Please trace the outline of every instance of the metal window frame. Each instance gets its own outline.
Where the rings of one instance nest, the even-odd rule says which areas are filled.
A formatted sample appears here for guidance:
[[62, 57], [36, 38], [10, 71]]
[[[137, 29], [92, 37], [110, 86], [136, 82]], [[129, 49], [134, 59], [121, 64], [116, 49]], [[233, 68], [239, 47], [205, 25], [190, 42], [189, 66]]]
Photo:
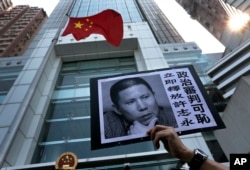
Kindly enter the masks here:
[[[87, 168], [100, 169], [110, 169], [123, 168], [127, 165], [132, 168], [142, 168], [146, 166], [150, 167], [155, 166], [159, 166], [163, 165], [174, 164], [176, 165], [179, 161], [177, 158], [173, 158], [168, 152], [167, 154], [165, 150], [158, 150], [160, 151], [155, 151], [139, 153], [135, 154], [125, 154], [121, 155], [109, 156], [93, 158], [79, 159], [78, 162], [76, 169], [83, 169]], [[55, 168], [55, 162], [52, 162], [48, 163], [43, 163], [26, 165], [22, 166], [10, 167], [6, 167], [6, 170], [54, 170]]]

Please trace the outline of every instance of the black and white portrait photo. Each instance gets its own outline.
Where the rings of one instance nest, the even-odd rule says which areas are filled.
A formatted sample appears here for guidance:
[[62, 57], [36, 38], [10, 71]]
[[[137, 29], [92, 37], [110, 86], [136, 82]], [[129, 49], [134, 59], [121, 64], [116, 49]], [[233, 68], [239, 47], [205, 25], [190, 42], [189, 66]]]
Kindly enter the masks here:
[[[154, 76], [137, 77], [133, 77], [125, 78], [105, 83], [103, 82], [102, 91], [105, 91], [103, 94], [102, 99], [104, 107], [103, 113], [105, 139], [130, 135], [140, 135], [144, 136], [146, 132], [157, 124], [167, 125], [170, 126], [177, 127], [177, 123], [173, 114], [170, 104], [166, 95], [159, 75], [152, 75]], [[107, 92], [105, 89], [110, 89], [108, 94], [104, 93]]]
[[217, 117], [215, 119], [211, 110], [207, 103], [203, 93], [200, 89], [201, 84], [197, 83], [192, 74], [195, 74], [188, 68], [179, 68], [177, 69], [168, 69], [149, 72], [144, 72], [132, 74], [109, 77], [98, 78], [91, 80], [91, 126], [96, 129], [91, 131], [93, 143], [93, 145], [98, 144], [96, 145], [114, 144], [127, 142], [131, 140], [142, 139], [147, 137], [147, 131], [158, 124], [174, 127], [177, 132], [190, 132], [198, 129], [205, 128], [218, 127]]

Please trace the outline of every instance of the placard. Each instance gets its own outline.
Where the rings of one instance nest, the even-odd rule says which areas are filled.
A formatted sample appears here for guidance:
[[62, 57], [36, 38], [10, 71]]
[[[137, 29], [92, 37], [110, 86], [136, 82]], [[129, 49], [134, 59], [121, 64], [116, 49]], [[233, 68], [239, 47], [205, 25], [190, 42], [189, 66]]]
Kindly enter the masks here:
[[217, 112], [208, 98], [204, 88], [192, 65], [183, 67], [179, 67], [134, 73], [114, 76], [93, 78], [90, 80], [91, 94], [91, 148], [96, 149], [126, 144], [136, 142], [148, 140], [147, 130], [158, 124], [174, 127], [179, 135], [188, 134], [208, 130], [226, 128]]

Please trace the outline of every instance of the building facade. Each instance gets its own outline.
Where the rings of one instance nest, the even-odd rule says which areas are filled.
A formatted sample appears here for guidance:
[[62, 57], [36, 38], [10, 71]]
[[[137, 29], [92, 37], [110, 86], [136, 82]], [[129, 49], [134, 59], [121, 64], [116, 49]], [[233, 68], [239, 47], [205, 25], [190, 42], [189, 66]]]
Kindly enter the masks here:
[[143, 15], [145, 19], [148, 23], [155, 36], [156, 39], [159, 44], [164, 44], [179, 43], [183, 43], [185, 42], [181, 36], [177, 31], [172, 24], [160, 9], [154, 1], [150, 0], [137, 0], [138, 3]]
[[[248, 24], [242, 31], [239, 35], [235, 34], [231, 34], [231, 36], [224, 36], [224, 38], [231, 42], [232, 47], [234, 47], [232, 51], [227, 54], [221, 59], [211, 68], [207, 72], [216, 86], [222, 93], [224, 98], [229, 100], [228, 104], [223, 113], [222, 118], [227, 128], [221, 131], [215, 132], [215, 135], [219, 143], [224, 143], [222, 146], [224, 152], [227, 157], [231, 153], [250, 153], [247, 149], [250, 145], [249, 140], [249, 136], [245, 129], [249, 129], [250, 128], [248, 123], [250, 119], [250, 109], [247, 103], [249, 100], [249, 94], [250, 89], [249, 84], [250, 60], [249, 45], [250, 45]], [[249, 14], [248, 5], [249, 1], [237, 1], [224, 1], [227, 3]], [[237, 132], [241, 132], [240, 134]]]
[[221, 59], [212, 67], [208, 70], [207, 69], [207, 73], [211, 78], [212, 80], [219, 90], [223, 93], [223, 97], [229, 99], [234, 93], [237, 87], [238, 83], [242, 76], [246, 76], [249, 75], [250, 71], [250, 55], [249, 51], [250, 41], [248, 41], [241, 45], [233, 51]]
[[246, 0], [223, 0], [224, 2], [230, 5], [235, 7], [235, 8], [239, 9], [245, 13], [246, 13], [250, 14], [250, 2]]
[[3, 15], [5, 11], [9, 10], [12, 6], [12, 4], [11, 0], [1, 0], [0, 3], [0, 15]]
[[239, 8], [236, 9], [229, 1], [215, 0], [210, 1], [202, 0], [187, 0], [189, 1], [181, 0], [176, 0], [191, 16], [191, 17], [195, 19], [225, 46], [224, 56], [232, 51], [240, 45], [247, 41], [250, 37], [249, 25], [248, 23], [238, 30], [233, 30], [229, 25], [231, 17], [242, 13]]
[[0, 4], [1, 8], [0, 15], [0, 57], [8, 57], [19, 56], [23, 54], [27, 47], [34, 37], [47, 17], [46, 13], [40, 8], [34, 7], [30, 7], [26, 5], [12, 7], [11, 1], [5, 0], [1, 0]]
[[243, 44], [243, 45], [249, 41], [250, 37], [250, 31], [249, 26], [250, 28], [249, 20], [250, 16], [248, 8], [246, 5], [250, 2], [246, 1], [228, 1], [220, 0], [221, 4], [223, 4], [225, 9], [227, 10], [230, 16], [232, 16], [236, 15], [243, 17], [239, 19], [236, 20], [242, 20], [242, 18], [248, 19], [246, 21], [245, 19], [245, 24], [239, 29], [235, 31], [235, 30], [230, 29], [230, 27], [227, 27], [224, 32], [221, 41], [226, 43], [227, 49], [225, 50], [225, 54], [226, 54], [233, 51], [235, 49]]
[[[180, 43], [159, 46], [151, 27], [146, 21], [142, 8], [142, 0], [139, 4], [134, 0], [114, 0], [104, 1], [90, 0], [82, 1], [78, 0], [74, 1], [60, 0], [57, 6], [23, 55], [25, 60], [22, 61], [13, 79], [14, 83], [2, 99], [0, 107], [0, 164], [3, 169], [52, 169], [57, 158], [64, 152], [74, 152], [80, 160], [77, 168], [85, 169], [119, 169], [130, 166], [131, 168], [157, 170], [163, 168], [175, 168], [179, 161], [171, 157], [162, 147], [156, 152], [151, 141], [119, 146], [97, 150], [91, 150], [90, 125], [90, 78], [100, 76], [109, 76], [117, 74], [127, 73], [166, 68], [177, 63], [172, 55], [187, 57], [194, 63], [204, 64], [200, 58], [200, 50], [195, 43], [188, 44]], [[79, 17], [92, 15], [108, 8], [112, 8], [122, 14], [124, 25], [124, 35], [120, 47], [114, 47], [108, 44], [102, 35], [94, 34], [83, 40], [77, 41], [70, 35], [64, 37], [60, 36], [67, 23], [68, 16]], [[181, 137], [183, 142], [191, 148], [200, 148], [209, 154], [209, 158], [214, 159], [201, 132]], [[14, 59], [0, 60], [1, 68], [9, 71], [16, 67]], [[6, 65], [7, 61], [12, 63]], [[17, 61], [21, 59], [16, 57]]]
[[230, 98], [230, 100], [222, 116], [222, 118], [227, 128], [220, 131], [218, 131], [214, 133], [219, 143], [225, 143], [221, 146], [226, 156], [229, 158], [230, 153], [242, 153], [249, 154], [249, 149], [248, 149], [250, 145], [249, 140], [249, 134], [247, 130], [248, 129], [250, 128], [249, 124], [250, 118], [250, 110], [248, 102], [250, 100], [249, 95], [250, 97], [250, 78], [249, 74], [241, 77], [238, 82], [234, 93]]
[[202, 0], [201, 1], [197, 0], [176, 0], [187, 12], [191, 17], [199, 22], [205, 28], [216, 38], [220, 41], [222, 36], [222, 34], [226, 27], [229, 19], [229, 17], [226, 12], [222, 5], [220, 4], [219, 0], [212, 0], [208, 1]]

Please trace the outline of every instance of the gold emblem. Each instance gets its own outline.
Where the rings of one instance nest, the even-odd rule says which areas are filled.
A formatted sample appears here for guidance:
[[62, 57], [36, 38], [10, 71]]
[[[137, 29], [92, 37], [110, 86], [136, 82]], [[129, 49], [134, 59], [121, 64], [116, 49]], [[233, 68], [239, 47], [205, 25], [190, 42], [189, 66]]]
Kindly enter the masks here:
[[81, 29], [84, 24], [82, 24], [79, 20], [77, 23], [73, 23], [75, 24], [75, 28], [77, 28]]
[[55, 167], [56, 169], [65, 170], [75, 170], [76, 167], [78, 162], [77, 156], [74, 153], [70, 152], [66, 152], [62, 154], [57, 158], [57, 159]]

